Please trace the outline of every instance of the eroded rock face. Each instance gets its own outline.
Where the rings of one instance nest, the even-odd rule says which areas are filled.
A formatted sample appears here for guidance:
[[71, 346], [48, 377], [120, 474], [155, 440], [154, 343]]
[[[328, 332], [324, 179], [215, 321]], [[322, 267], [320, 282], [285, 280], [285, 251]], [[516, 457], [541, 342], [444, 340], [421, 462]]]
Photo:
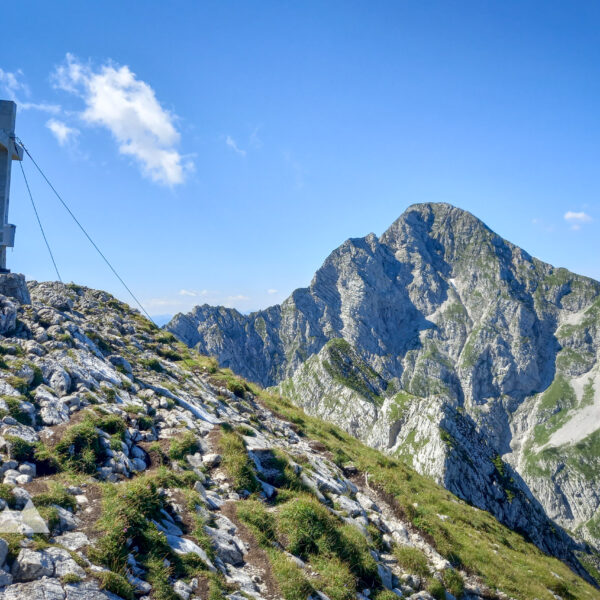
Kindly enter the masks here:
[[0, 294], [9, 298], [21, 304], [30, 304], [31, 301], [29, 291], [26, 283], [25, 278], [22, 274], [12, 273], [4, 273], [0, 275]]
[[[282, 304], [247, 316], [223, 307], [200, 306], [187, 315], [177, 315], [166, 328], [182, 340], [249, 379], [278, 388], [311, 413], [330, 420], [375, 447], [405, 456], [419, 471], [431, 475], [466, 500], [490, 510], [507, 523], [527, 522], [516, 501], [508, 509], [496, 507], [515, 493], [506, 483], [500, 456], [515, 468], [514, 484], [523, 494], [535, 497], [551, 518], [597, 544], [600, 540], [599, 460], [596, 439], [600, 434], [600, 283], [543, 263], [494, 233], [473, 215], [446, 204], [423, 204], [410, 207], [383, 235], [348, 240], [328, 257], [307, 288], [297, 290]], [[473, 431], [457, 445], [451, 431]], [[485, 455], [483, 464], [466, 462], [464, 458]]]

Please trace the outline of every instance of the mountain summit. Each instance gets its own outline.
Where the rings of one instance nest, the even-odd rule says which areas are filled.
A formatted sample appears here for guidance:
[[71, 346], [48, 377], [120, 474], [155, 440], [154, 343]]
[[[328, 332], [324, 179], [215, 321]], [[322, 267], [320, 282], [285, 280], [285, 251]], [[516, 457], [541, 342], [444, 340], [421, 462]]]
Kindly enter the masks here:
[[542, 518], [542, 513], [595, 544], [600, 544], [599, 480], [600, 372], [600, 283], [545, 263], [500, 237], [472, 214], [448, 204], [427, 203], [410, 206], [380, 238], [372, 234], [345, 242], [328, 256], [308, 287], [296, 290], [281, 304], [246, 316], [224, 307], [198, 306], [189, 315], [176, 315], [166, 328], [191, 347], [217, 358], [220, 364], [264, 386], [276, 386], [311, 414], [328, 419], [374, 447], [402, 457], [464, 499], [491, 512], [512, 527], [524, 531], [545, 551], [556, 552]]

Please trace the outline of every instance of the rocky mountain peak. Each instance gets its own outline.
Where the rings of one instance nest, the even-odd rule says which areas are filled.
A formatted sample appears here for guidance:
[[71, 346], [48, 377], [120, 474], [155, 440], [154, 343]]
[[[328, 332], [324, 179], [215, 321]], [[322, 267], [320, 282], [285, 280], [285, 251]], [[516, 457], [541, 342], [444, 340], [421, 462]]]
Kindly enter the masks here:
[[[544, 263], [498, 235], [472, 214], [446, 203], [413, 204], [380, 236], [350, 239], [330, 254], [307, 288], [297, 289], [280, 305], [245, 316], [223, 308], [205, 307], [187, 316], [176, 316], [167, 328], [183, 341], [251, 380], [278, 388], [311, 413], [331, 420], [376, 448], [401, 456], [466, 500], [491, 511], [504, 522], [535, 529], [536, 518], [507, 500], [515, 491], [496, 492], [495, 461], [502, 457], [516, 469], [511, 477], [524, 497], [535, 498], [551, 518], [600, 545], [600, 500], [595, 493], [600, 477], [591, 466], [600, 458], [588, 427], [584, 437], [566, 435], [590, 412], [600, 417], [600, 328], [598, 324], [600, 283]], [[336, 346], [339, 370], [332, 369], [331, 341], [342, 338], [348, 346]], [[570, 438], [584, 446], [564, 445]]]

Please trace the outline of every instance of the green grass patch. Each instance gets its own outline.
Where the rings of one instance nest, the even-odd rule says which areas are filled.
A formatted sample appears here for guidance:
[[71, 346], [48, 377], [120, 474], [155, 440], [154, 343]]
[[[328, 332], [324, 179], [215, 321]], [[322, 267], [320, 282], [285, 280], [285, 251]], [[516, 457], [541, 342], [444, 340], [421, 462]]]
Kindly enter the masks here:
[[188, 430], [181, 439], [177, 438], [172, 438], [170, 442], [169, 453], [170, 460], [183, 460], [186, 455], [197, 453], [200, 448], [196, 436]]
[[127, 571], [127, 557], [132, 547], [137, 547], [137, 560], [147, 571], [147, 579], [153, 587], [153, 597], [160, 600], [172, 600], [176, 598], [170, 584], [170, 577], [183, 578], [191, 577], [206, 570], [206, 566], [197, 555], [178, 556], [169, 546], [163, 533], [158, 530], [152, 521], [162, 519], [161, 509], [165, 508], [163, 497], [159, 491], [160, 488], [177, 487], [184, 489], [192, 483], [185, 474], [176, 474], [161, 467], [157, 472], [141, 475], [132, 480], [116, 484], [103, 484], [102, 514], [96, 526], [103, 532], [95, 547], [89, 550], [89, 556], [91, 560], [105, 566], [115, 573], [124, 576]]
[[272, 572], [279, 588], [281, 594], [285, 600], [306, 600], [309, 595], [313, 593], [314, 588], [301, 568], [296, 565], [293, 561], [283, 554], [274, 550], [268, 551]]
[[236, 510], [238, 518], [249, 527], [261, 547], [266, 548], [270, 547], [276, 539], [276, 526], [273, 514], [268, 512], [264, 504], [257, 500], [249, 500], [236, 503]]
[[[22, 408], [22, 401], [26, 398], [20, 397], [22, 398], [7, 396], [3, 397], [7, 405], [9, 415], [15, 419], [21, 424], [31, 426], [32, 422], [30, 414]], [[26, 381], [25, 385], [27, 389]]]
[[422, 550], [416, 547], [399, 545], [394, 547], [394, 554], [400, 565], [408, 571], [422, 577], [428, 577], [431, 573], [429, 566], [429, 563], [426, 556]]
[[121, 597], [125, 600], [134, 600], [134, 589], [133, 587], [124, 576], [110, 571], [106, 571], [102, 572], [96, 573], [93, 575], [98, 579], [101, 589], [103, 589], [113, 593]]
[[254, 471], [254, 465], [248, 456], [244, 442], [241, 436], [234, 431], [221, 431], [218, 447], [222, 457], [222, 466], [229, 476], [233, 481], [234, 488], [238, 491], [246, 490], [250, 492], [258, 492], [261, 488]]
[[48, 507], [52, 505], [57, 505], [74, 512], [77, 508], [77, 503], [73, 495], [69, 494], [66, 488], [61, 483], [54, 481], [48, 481], [48, 491], [39, 494], [33, 497], [33, 503], [37, 508], [44, 507]]

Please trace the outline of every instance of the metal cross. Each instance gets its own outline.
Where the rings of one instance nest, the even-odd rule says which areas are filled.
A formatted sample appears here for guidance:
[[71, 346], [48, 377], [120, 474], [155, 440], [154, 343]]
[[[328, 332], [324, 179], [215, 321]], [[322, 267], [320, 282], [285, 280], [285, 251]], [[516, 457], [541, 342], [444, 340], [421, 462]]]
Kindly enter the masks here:
[[23, 160], [23, 150], [15, 141], [16, 104], [11, 101], [0, 100], [0, 273], [6, 273], [10, 272], [6, 267], [6, 247], [14, 247], [15, 226], [8, 223], [8, 218], [12, 160]]

